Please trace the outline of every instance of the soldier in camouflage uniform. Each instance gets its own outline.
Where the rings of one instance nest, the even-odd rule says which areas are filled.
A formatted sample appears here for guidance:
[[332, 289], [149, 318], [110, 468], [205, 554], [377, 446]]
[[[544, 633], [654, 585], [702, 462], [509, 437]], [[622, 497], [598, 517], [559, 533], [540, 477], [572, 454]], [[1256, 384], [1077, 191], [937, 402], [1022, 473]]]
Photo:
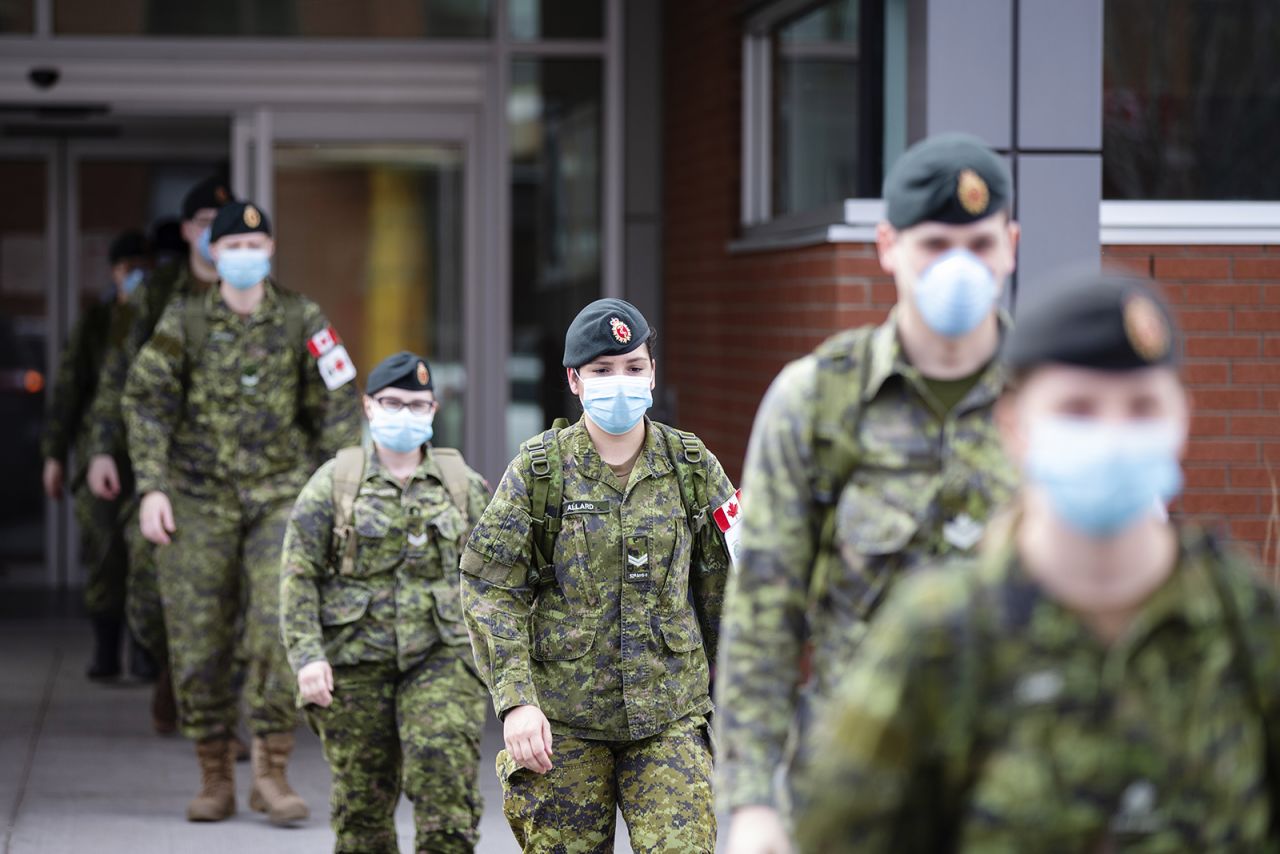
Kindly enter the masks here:
[[927, 561], [973, 549], [988, 518], [1012, 493], [1015, 477], [1000, 451], [991, 412], [1004, 381], [994, 358], [1005, 323], [996, 308], [1002, 283], [1013, 271], [1018, 228], [1009, 220], [1010, 176], [999, 156], [972, 137], [949, 133], [918, 143], [900, 157], [885, 181], [887, 220], [876, 230], [881, 266], [895, 278], [899, 302], [884, 325], [842, 332], [781, 372], [761, 405], [749, 445], [744, 481], [744, 517], [739, 555], [726, 602], [723, 657], [718, 672], [722, 804], [734, 812], [727, 849], [734, 854], [779, 854], [789, 849], [774, 779], [790, 734], [803, 730], [851, 657], [873, 613], [893, 581]]
[[1280, 606], [1250, 565], [1195, 528], [1169, 524], [1163, 505], [1181, 489], [1180, 459], [1188, 438], [1189, 406], [1174, 365], [1177, 346], [1170, 316], [1144, 283], [1093, 274], [1075, 277], [1022, 315], [1005, 351], [1013, 383], [996, 410], [1002, 439], [1026, 482], [1015, 510], [989, 527], [979, 558], [904, 581], [875, 621], [846, 682], [813, 734], [813, 765], [797, 785], [806, 793], [797, 825], [802, 850], [811, 852], [1058, 851], [1062, 852], [1277, 851], [1280, 716]]
[[394, 813], [402, 789], [414, 806], [417, 853], [466, 854], [474, 850], [482, 807], [478, 783], [479, 747], [489, 697], [474, 667], [459, 602], [458, 559], [467, 535], [490, 499], [484, 480], [466, 466], [456, 451], [430, 446], [436, 403], [427, 360], [403, 351], [386, 359], [369, 374], [364, 405], [373, 438], [373, 449], [349, 448], [317, 470], [298, 498], [286, 533], [281, 582], [281, 628], [309, 721], [320, 737], [332, 771], [331, 820], [336, 837], [335, 852], [382, 854], [398, 851]]
[[474, 653], [504, 727], [505, 748], [496, 759], [508, 821], [525, 852], [611, 852], [619, 806], [637, 851], [713, 852], [716, 842], [711, 780], [709, 662], [714, 659], [728, 559], [722, 536], [708, 520], [708, 510], [729, 502], [735, 491], [716, 460], [695, 437], [646, 419], [655, 375], [648, 324], [633, 305], [612, 298], [587, 305], [568, 330], [564, 361], [571, 389], [584, 400], [584, 420], [525, 442], [468, 542], [461, 564], [463, 605]]
[[[284, 779], [295, 720], [293, 681], [279, 636], [279, 567], [283, 536], [292, 504], [311, 470], [360, 435], [358, 401], [349, 382], [355, 371], [316, 304], [267, 280], [273, 247], [267, 216], [249, 203], [224, 205], [211, 227], [211, 246], [221, 280], [217, 291], [173, 299], [131, 368], [124, 400], [130, 450], [141, 498], [139, 516], [141, 532], [154, 544], [181, 730], [195, 741], [203, 773], [203, 788], [187, 809], [190, 821], [217, 821], [234, 813], [235, 799], [228, 741], [237, 719], [232, 677], [243, 578], [248, 592], [244, 642], [250, 656], [245, 690], [254, 740], [254, 782], [249, 805], [280, 825], [306, 817], [308, 809]], [[314, 360], [308, 349], [325, 353]]]
[[129, 300], [128, 309], [113, 320], [112, 343], [104, 355], [101, 384], [89, 414], [88, 449], [90, 456], [87, 478], [89, 489], [103, 501], [123, 502], [128, 522], [125, 527], [129, 553], [129, 580], [125, 608], [130, 632], [153, 657], [158, 678], [152, 704], [153, 723], [158, 732], [172, 732], [176, 725], [161, 603], [157, 581], [153, 545], [142, 536], [137, 523], [137, 498], [132, 489], [132, 473], [127, 464], [125, 422], [121, 404], [130, 365], [144, 344], [148, 341], [171, 298], [205, 292], [218, 278], [212, 259], [207, 256], [207, 232], [219, 208], [232, 199], [224, 180], [212, 176], [191, 188], [182, 201], [181, 237], [185, 238], [187, 256], [182, 262], [158, 267]]
[[[113, 293], [110, 301], [94, 303], [81, 318], [65, 348], [52, 391], [51, 407], [42, 441], [44, 489], [51, 499], [61, 500], [65, 485], [71, 489], [81, 537], [81, 556], [88, 569], [84, 603], [94, 629], [95, 647], [87, 675], [94, 680], [119, 676], [128, 561], [119, 496], [98, 499], [87, 487], [84, 472], [89, 457], [90, 411], [95, 399], [106, 393], [98, 378], [105, 353], [111, 348], [113, 333], [129, 315], [128, 298], [145, 276], [149, 263], [147, 241], [141, 232], [131, 230], [116, 237], [109, 249]], [[68, 458], [74, 448], [77, 470], [67, 483], [66, 470]], [[114, 448], [112, 459], [123, 461], [123, 448]]]

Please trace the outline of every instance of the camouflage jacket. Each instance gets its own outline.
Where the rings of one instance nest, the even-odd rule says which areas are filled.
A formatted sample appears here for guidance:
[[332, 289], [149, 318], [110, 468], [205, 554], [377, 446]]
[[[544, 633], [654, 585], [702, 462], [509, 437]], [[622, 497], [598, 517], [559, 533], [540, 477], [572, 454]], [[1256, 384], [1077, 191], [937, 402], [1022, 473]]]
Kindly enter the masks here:
[[88, 447], [90, 454], [108, 454], [123, 455], [127, 446], [122, 401], [130, 367], [142, 347], [150, 338], [168, 302], [175, 296], [184, 296], [193, 292], [204, 292], [207, 286], [195, 278], [185, 263], [180, 265], [169, 265], [155, 270], [130, 298], [126, 311], [118, 312], [114, 320], [110, 346], [103, 356], [99, 393], [95, 397], [89, 417]]
[[[81, 317], [63, 351], [52, 392], [41, 448], [43, 456], [66, 463], [69, 454], [74, 448], [80, 470], [87, 465], [89, 453], [90, 411], [96, 398], [102, 395], [104, 388], [99, 378], [104, 355], [112, 347], [112, 334], [118, 327], [119, 317], [130, 314], [126, 307], [114, 302], [106, 303], [95, 302]], [[79, 480], [80, 472], [68, 478], [69, 484]]]
[[1124, 635], [1109, 647], [1024, 573], [1007, 538], [977, 563], [923, 574], [901, 585], [874, 623], [850, 674], [812, 734], [813, 765], [799, 782], [803, 805], [796, 823], [802, 850], [814, 852], [1051, 851], [1213, 852], [1277, 850], [1267, 840], [1271, 814], [1263, 720], [1273, 735], [1280, 719], [1280, 605], [1245, 562], [1229, 558], [1196, 531], [1184, 531], [1177, 569], [1143, 606]]
[[[1011, 496], [1016, 479], [999, 446], [992, 409], [1003, 386], [1002, 372], [993, 362], [962, 401], [942, 418], [920, 372], [905, 360], [892, 315], [882, 326], [852, 331], [832, 340], [852, 353], [867, 353], [865, 372], [852, 360], [845, 366], [846, 408], [837, 424], [856, 424], [857, 461], [835, 504], [833, 547], [839, 551], [822, 591], [810, 590], [823, 510], [816, 499], [815, 424], [817, 407], [834, 405], [817, 399], [819, 361], [813, 354], [787, 366], [775, 380], [760, 407], [750, 441], [743, 484], [743, 518], [739, 555], [726, 600], [723, 654], [718, 671], [718, 722], [721, 727], [720, 792], [725, 807], [778, 803], [772, 783], [794, 720], [807, 721], [808, 707], [828, 695], [839, 672], [846, 667], [873, 611], [896, 578], [926, 563], [973, 549], [988, 517]], [[798, 686], [805, 642], [812, 643], [812, 676], [801, 697]]]
[[[268, 285], [262, 305], [247, 319], [230, 311], [215, 287], [203, 295], [174, 298], [166, 309], [149, 341], [140, 351], [129, 372], [124, 402], [130, 452], [140, 496], [152, 491], [169, 492], [175, 479], [191, 495], [214, 495], [229, 485], [238, 488], [262, 487], [263, 498], [293, 496], [319, 462], [360, 439], [361, 421], [358, 396], [352, 383], [330, 392], [306, 349], [306, 340], [288, 341], [283, 297], [274, 285]], [[184, 304], [187, 299], [204, 299], [209, 333], [196, 359], [189, 359], [184, 332]], [[329, 324], [317, 306], [304, 298], [304, 304], [304, 334], [309, 337]]]
[[352, 523], [358, 540], [354, 573], [343, 576], [333, 540], [335, 462], [331, 460], [317, 470], [298, 497], [285, 535], [281, 579], [281, 633], [294, 671], [321, 659], [335, 666], [394, 661], [402, 671], [417, 664], [440, 643], [456, 647], [465, 662], [471, 660], [459, 599], [458, 560], [466, 535], [488, 504], [489, 494], [482, 478], [473, 472], [465, 517], [450, 499], [441, 472], [429, 451], [408, 483], [403, 485], [386, 471], [371, 448], [367, 453], [363, 479], [355, 500]]
[[[531, 561], [530, 493], [534, 477], [525, 454], [510, 464], [491, 502], [469, 540], [461, 562], [463, 607], [477, 665], [490, 689], [498, 716], [518, 705], [537, 705], [549, 719], [554, 733], [595, 739], [628, 740], [649, 737], [687, 715], [710, 712], [708, 660], [713, 660], [729, 559], [723, 547], [694, 561], [693, 541], [663, 426], [649, 421], [645, 443], [627, 485], [620, 484], [594, 447], [583, 420], [558, 433], [564, 478], [562, 507], [547, 509], [563, 520], [553, 556], [555, 579], [532, 588], [527, 577]], [[703, 457], [711, 506], [718, 507], [731, 497], [735, 489], [709, 451]]]

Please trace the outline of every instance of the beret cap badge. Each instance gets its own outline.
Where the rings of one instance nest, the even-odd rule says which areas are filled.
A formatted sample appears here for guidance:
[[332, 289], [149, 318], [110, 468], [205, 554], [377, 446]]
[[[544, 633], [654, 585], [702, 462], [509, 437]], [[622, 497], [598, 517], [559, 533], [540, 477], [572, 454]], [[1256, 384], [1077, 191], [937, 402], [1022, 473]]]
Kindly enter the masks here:
[[252, 205], [247, 205], [244, 210], [243, 217], [244, 224], [250, 228], [257, 228], [261, 223], [261, 216], [257, 209]]
[[427, 367], [424, 361], [419, 361], [416, 370], [416, 377], [419, 384], [425, 386], [429, 383], [430, 375]]
[[629, 327], [617, 316], [610, 318], [609, 322], [612, 334], [615, 340], [620, 344], [624, 345], [630, 342], [632, 338], [632, 333]]
[[966, 168], [959, 173], [957, 184], [957, 198], [966, 212], [973, 216], [979, 216], [986, 212], [990, 202], [990, 191], [985, 181], [974, 169]]
[[1124, 308], [1123, 318], [1125, 331], [1133, 350], [1146, 361], [1154, 363], [1163, 358], [1168, 352], [1170, 345], [1170, 333], [1163, 315], [1157, 307], [1149, 298], [1140, 295], [1129, 299]]

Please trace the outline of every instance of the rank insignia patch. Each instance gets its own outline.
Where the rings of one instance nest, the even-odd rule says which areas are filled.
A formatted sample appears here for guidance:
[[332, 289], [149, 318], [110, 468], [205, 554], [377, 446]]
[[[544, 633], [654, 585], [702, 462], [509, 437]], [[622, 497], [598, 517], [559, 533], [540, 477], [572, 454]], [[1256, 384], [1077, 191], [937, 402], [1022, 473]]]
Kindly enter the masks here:
[[629, 327], [619, 318], [615, 316], [611, 318], [609, 322], [612, 335], [617, 342], [624, 345], [629, 343], [632, 338], [632, 333]]

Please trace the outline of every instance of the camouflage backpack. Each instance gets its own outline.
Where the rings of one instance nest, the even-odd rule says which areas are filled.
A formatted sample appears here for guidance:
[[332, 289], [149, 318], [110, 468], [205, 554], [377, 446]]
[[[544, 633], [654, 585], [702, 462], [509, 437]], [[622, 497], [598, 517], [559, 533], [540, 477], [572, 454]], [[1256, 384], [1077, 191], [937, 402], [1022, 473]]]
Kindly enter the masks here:
[[[333, 476], [332, 495], [334, 513], [332, 527], [333, 556], [339, 560], [339, 572], [343, 575], [354, 575], [358, 537], [353, 536], [354, 503], [364, 476], [366, 452], [362, 445], [345, 447], [337, 452]], [[461, 453], [456, 449], [431, 447], [431, 456], [440, 468], [446, 489], [452, 502], [466, 518], [468, 513], [468, 498], [470, 486], [469, 470]]]
[[[529, 572], [530, 587], [555, 581], [553, 559], [556, 540], [561, 526], [559, 511], [563, 498], [563, 466], [557, 434], [570, 425], [565, 418], [555, 420], [550, 429], [524, 443], [520, 454], [535, 476], [530, 495], [530, 511], [532, 524], [533, 564]], [[662, 431], [675, 466], [682, 501], [694, 540], [694, 556], [700, 555], [707, 534], [712, 528], [707, 524], [711, 513], [703, 463], [705, 446], [695, 434], [651, 422], [654, 429]], [[557, 508], [554, 516], [548, 515], [548, 507]]]
[[[836, 540], [836, 508], [840, 495], [860, 460], [859, 432], [863, 410], [863, 396], [869, 374], [874, 327], [863, 327], [838, 334], [826, 340], [816, 350], [816, 386], [812, 412], [814, 469], [811, 484], [811, 494], [818, 508], [815, 520], [815, 551], [808, 592], [808, 603], [810, 612], [825, 594], [828, 579], [842, 568]], [[856, 382], [849, 382], [851, 376], [856, 377]]]

